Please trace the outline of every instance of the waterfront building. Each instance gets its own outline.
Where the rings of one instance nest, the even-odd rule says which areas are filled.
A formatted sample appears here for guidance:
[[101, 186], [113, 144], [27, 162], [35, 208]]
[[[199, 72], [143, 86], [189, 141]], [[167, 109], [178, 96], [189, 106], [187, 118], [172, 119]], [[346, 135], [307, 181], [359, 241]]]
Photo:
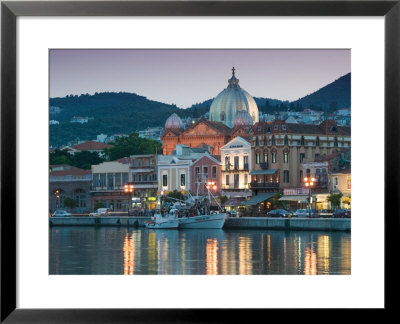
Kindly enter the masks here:
[[172, 155], [159, 155], [158, 158], [158, 192], [164, 194], [175, 190], [180, 191], [185, 194], [189, 191], [190, 181], [190, 167], [193, 161], [192, 159], [181, 159], [176, 156]]
[[329, 190], [333, 193], [342, 193], [343, 195], [341, 202], [341, 208], [351, 208], [351, 167], [347, 167], [347, 168], [335, 171], [329, 174], [330, 181], [329, 182]]
[[213, 156], [206, 153], [205, 154], [193, 162], [190, 168], [190, 191], [192, 195], [197, 195], [197, 192], [201, 196], [207, 194], [206, 184], [209, 182], [214, 182], [217, 189], [212, 189], [213, 194], [219, 195], [221, 188], [221, 163], [220, 156]]
[[246, 197], [251, 195], [251, 191], [249, 190], [250, 176], [250, 170], [252, 163], [251, 144], [240, 136], [239, 136], [233, 139], [221, 148], [221, 160], [222, 164], [221, 177], [221, 185], [223, 194], [229, 197], [236, 196], [242, 196]]
[[304, 124], [289, 124], [284, 121], [278, 120], [271, 122], [260, 122], [255, 124], [253, 128], [253, 135], [251, 141], [253, 164], [251, 173], [252, 177], [251, 188], [254, 194], [261, 192], [268, 192], [277, 188], [281, 189], [286, 188], [297, 188], [302, 187], [302, 176], [301, 163], [315, 161], [316, 158], [351, 149], [351, 138], [350, 127], [339, 126], [332, 120], [327, 120], [318, 125]]
[[[93, 207], [97, 203], [101, 203], [106, 207], [116, 211], [125, 211], [129, 208], [135, 207], [151, 209], [155, 208], [157, 188], [157, 155], [131, 155], [133, 156], [123, 158], [110, 162], [104, 162], [98, 165], [93, 165], [92, 170], [93, 180], [91, 193], [93, 202]], [[128, 183], [134, 184], [134, 191], [130, 196], [124, 192], [124, 185]], [[129, 204], [129, 199], [132, 199], [132, 205]]]
[[50, 165], [49, 176], [49, 202], [50, 210], [53, 212], [58, 209], [67, 209], [64, 205], [64, 200], [68, 197], [75, 200], [77, 205], [69, 211], [76, 213], [85, 213], [91, 210], [90, 192], [90, 188], [92, 180], [91, 174], [91, 170], [86, 170], [68, 165]]

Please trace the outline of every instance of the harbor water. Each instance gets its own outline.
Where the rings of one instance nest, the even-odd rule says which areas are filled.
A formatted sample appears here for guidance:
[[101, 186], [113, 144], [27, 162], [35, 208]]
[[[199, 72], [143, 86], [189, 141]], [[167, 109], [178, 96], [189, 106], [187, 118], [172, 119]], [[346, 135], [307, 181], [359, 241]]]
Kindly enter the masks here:
[[261, 230], [253, 229], [212, 229], [156, 230], [118, 226], [105, 227], [91, 226], [51, 226], [49, 230], [49, 274], [54, 275], [107, 275], [252, 275], [287, 275], [332, 274], [351, 275], [351, 232]]

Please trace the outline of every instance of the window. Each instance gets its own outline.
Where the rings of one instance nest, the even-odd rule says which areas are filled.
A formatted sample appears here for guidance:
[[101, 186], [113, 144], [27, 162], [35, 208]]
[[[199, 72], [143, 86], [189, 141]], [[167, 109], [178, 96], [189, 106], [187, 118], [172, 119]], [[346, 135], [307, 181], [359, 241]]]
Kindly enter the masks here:
[[248, 170], [249, 169], [248, 160], [248, 156], [244, 156], [243, 159], [244, 170]]
[[102, 187], [106, 186], [106, 175], [105, 173], [101, 173], [100, 176], [100, 180], [99, 185]]
[[234, 159], [234, 169], [237, 170], [239, 169], [239, 156], [235, 156]]
[[327, 174], [327, 170], [326, 168], [322, 168], [322, 183], [323, 185], [327, 185], [328, 179]]
[[305, 145], [304, 139], [303, 135], [301, 138], [300, 145]]
[[258, 137], [256, 137], [255, 146], [259, 146], [259, 141]]
[[209, 167], [205, 166], [203, 168], [203, 177], [204, 179], [208, 179], [208, 168]]
[[289, 156], [288, 152], [283, 152], [283, 163], [288, 163], [289, 162], [288, 159], [289, 161]]
[[199, 167], [195, 167], [195, 177], [196, 181], [200, 181], [200, 169]]
[[320, 146], [320, 140], [318, 136], [316, 139], [316, 146]]
[[128, 173], [122, 173], [122, 185], [127, 184], [128, 182]]
[[163, 178], [163, 182], [161, 183], [163, 183], [163, 187], [167, 187], [168, 185], [168, 177], [165, 173], [162, 177]]
[[81, 208], [85, 208], [86, 206], [86, 194], [84, 190], [82, 189], [76, 189], [75, 192], [75, 199], [77, 203], [77, 207]]
[[317, 168], [316, 171], [316, 179], [317, 183], [320, 183], [321, 181], [321, 169]]
[[300, 153], [300, 163], [303, 163], [305, 157], [305, 153]]
[[338, 183], [338, 177], [334, 177], [334, 185], [336, 185], [337, 187]]
[[278, 130], [278, 125], [276, 124], [275, 123], [274, 128], [275, 131]]
[[338, 147], [338, 141], [336, 137], [335, 136], [334, 142], [334, 146], [337, 147]]
[[185, 174], [181, 174], [180, 177], [180, 183], [181, 181], [180, 185], [183, 187], [186, 186], [185, 178]]
[[273, 135], [271, 142], [272, 140], [272, 145], [276, 145], [276, 141], [274, 136]]
[[226, 185], [229, 185], [229, 175], [226, 175]]
[[268, 163], [268, 152], [264, 152], [264, 163]]
[[108, 182], [108, 189], [111, 190], [112, 190], [114, 186], [113, 181], [114, 175], [113, 173], [109, 173], [107, 174]]
[[237, 188], [239, 188], [239, 174], [234, 174], [234, 186], [235, 190]]
[[300, 182], [303, 183], [303, 172], [304, 171], [300, 170]]
[[93, 174], [93, 187], [98, 187], [99, 185], [99, 174], [95, 173], [97, 174]]
[[270, 133], [271, 131], [270, 125], [269, 127], [268, 125], [266, 132], [266, 133]]
[[121, 173], [115, 173], [115, 185], [116, 187], [120, 187], [121, 185]]
[[246, 173], [244, 176], [244, 183], [245, 187], [247, 187], [248, 181], [248, 176]]
[[288, 138], [289, 137], [285, 136], [284, 141], [284, 145], [288, 145]]
[[260, 132], [262, 128], [261, 126], [258, 126], [257, 131], [259, 131]]
[[269, 143], [267, 143], [267, 139], [268, 138], [264, 137], [264, 144], [265, 146]]
[[255, 158], [256, 156], [256, 160], [255, 163], [258, 164], [260, 163], [260, 154], [261, 153], [257, 152]]
[[212, 166], [212, 178], [214, 178], [214, 180], [217, 176], [217, 167], [216, 166]]
[[271, 155], [271, 157], [272, 163], [276, 163], [276, 157], [277, 153], [276, 152], [272, 152]]
[[288, 170], [284, 170], [283, 177], [283, 182], [285, 183], [289, 183], [289, 172]]
[[311, 174], [311, 170], [310, 169], [306, 169], [306, 176], [309, 178]]
[[221, 121], [225, 121], [225, 113], [223, 112], [221, 112]]
[[286, 125], [284, 124], [282, 124], [282, 130], [285, 131], [286, 131]]
[[225, 170], [229, 170], [230, 168], [230, 158], [231, 157], [227, 156], [225, 158]]

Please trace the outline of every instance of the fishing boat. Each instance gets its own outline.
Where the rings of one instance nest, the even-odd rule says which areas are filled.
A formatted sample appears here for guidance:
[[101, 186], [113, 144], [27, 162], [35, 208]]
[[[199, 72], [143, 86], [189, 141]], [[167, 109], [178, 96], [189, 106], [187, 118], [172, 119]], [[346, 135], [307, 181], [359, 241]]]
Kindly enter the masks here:
[[189, 228], [196, 229], [219, 229], [223, 228], [226, 218], [226, 213], [211, 213], [209, 214], [200, 214], [196, 216], [186, 216], [178, 219], [180, 223], [179, 227], [183, 229], [191, 229]]
[[161, 212], [154, 214], [151, 221], [147, 221], [143, 223], [147, 228], [156, 229], [176, 229], [179, 227], [180, 223], [179, 218], [178, 219], [179, 212], [177, 209], [173, 208], [167, 213]]

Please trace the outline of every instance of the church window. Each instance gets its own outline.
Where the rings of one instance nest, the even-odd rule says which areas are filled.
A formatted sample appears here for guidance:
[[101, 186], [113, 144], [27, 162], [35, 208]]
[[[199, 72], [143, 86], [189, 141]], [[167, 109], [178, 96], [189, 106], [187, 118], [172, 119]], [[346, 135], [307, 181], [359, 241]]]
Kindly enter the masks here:
[[284, 151], [286, 152], [283, 152], [283, 161], [284, 163], [288, 163], [289, 162], [288, 159], [289, 161], [289, 156], [288, 152]]
[[260, 162], [260, 154], [261, 153], [257, 152], [255, 158], [256, 156], [256, 164], [259, 164]]
[[225, 112], [221, 112], [221, 121], [225, 121]]
[[257, 136], [256, 138], [255, 145], [258, 146], [259, 146], [259, 140]]
[[267, 139], [268, 138], [264, 137], [264, 145], [267, 145]]

